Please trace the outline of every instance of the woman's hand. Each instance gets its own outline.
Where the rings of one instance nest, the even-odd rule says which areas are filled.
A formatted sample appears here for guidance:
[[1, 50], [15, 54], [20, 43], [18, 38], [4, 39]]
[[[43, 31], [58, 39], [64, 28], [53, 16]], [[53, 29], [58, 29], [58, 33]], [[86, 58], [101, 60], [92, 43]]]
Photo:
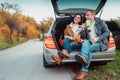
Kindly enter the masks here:
[[73, 41], [76, 39], [74, 37], [70, 37], [70, 40]]
[[75, 41], [75, 42], [79, 42], [81, 39], [81, 35], [80, 34], [74, 37]]

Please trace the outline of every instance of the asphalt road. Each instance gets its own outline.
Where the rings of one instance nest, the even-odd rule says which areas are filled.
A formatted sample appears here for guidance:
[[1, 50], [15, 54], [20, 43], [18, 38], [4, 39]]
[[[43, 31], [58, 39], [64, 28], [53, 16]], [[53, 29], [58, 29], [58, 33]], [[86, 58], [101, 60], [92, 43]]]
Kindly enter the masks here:
[[33, 40], [30, 40], [20, 45], [10, 48], [4, 50], [0, 50], [0, 80], [73, 80], [73, 79], [79, 68], [78, 65], [73, 63], [69, 64], [65, 64], [61, 66], [57, 66], [49, 68], [44, 68], [43, 65], [43, 56], [42, 58], [43, 50], [43, 43], [36, 39], [31, 39]]

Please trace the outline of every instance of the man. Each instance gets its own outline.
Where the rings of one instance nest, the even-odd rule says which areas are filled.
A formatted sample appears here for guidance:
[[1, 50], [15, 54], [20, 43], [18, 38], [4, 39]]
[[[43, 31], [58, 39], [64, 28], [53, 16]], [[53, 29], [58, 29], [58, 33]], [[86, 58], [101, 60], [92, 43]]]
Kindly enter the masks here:
[[90, 67], [91, 56], [92, 52], [101, 51], [101, 50], [104, 51], [108, 49], [108, 41], [107, 37], [108, 37], [110, 32], [109, 31], [108, 27], [104, 21], [100, 19], [95, 17], [95, 12], [92, 10], [87, 10], [85, 15], [86, 21], [86, 23], [85, 24], [88, 31], [89, 40], [85, 40], [82, 44], [82, 46], [81, 50], [80, 55], [76, 55], [75, 58], [79, 63], [81, 60], [85, 63], [86, 63], [86, 65], [82, 64], [82, 68], [80, 72], [80, 73], [75, 76], [75, 79], [78, 80], [82, 79], [88, 75], [87, 73], [88, 71], [89, 65]]

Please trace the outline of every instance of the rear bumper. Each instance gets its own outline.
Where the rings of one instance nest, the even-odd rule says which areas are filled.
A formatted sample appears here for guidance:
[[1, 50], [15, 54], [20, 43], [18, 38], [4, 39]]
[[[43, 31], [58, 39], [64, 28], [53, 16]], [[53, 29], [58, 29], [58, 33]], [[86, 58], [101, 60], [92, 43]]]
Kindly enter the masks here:
[[[116, 53], [115, 54], [115, 49], [112, 50], [112, 48], [110, 51], [102, 52], [96, 52], [92, 53], [92, 57], [91, 61], [109, 61], [114, 60]], [[51, 57], [52, 55], [56, 55], [57, 57], [57, 54], [58, 50], [56, 49], [49, 49], [47, 48], [43, 50], [43, 54], [45, 58], [46, 61], [50, 64], [51, 63], [55, 63], [55, 62]], [[73, 51], [68, 55], [71, 57], [67, 58], [64, 58], [62, 62], [64, 63], [65, 62], [76, 62], [76, 61], [74, 57], [75, 55], [80, 53], [80, 51]]]

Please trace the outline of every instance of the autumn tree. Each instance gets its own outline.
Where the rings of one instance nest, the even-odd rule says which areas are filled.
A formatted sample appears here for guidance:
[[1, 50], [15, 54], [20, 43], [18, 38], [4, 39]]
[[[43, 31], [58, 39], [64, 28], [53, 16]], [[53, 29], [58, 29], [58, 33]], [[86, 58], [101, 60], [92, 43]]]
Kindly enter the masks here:
[[2, 3], [1, 2], [1, 7], [0, 8], [4, 11], [10, 12], [10, 11], [14, 13], [14, 12], [17, 13], [21, 12], [20, 8], [18, 4], [13, 4], [6, 2]]
[[[18, 18], [15, 17], [11, 14], [9, 13], [12, 12], [16, 13], [20, 12], [20, 10], [17, 4], [12, 4], [5, 2], [3, 3], [1, 3], [0, 10], [1, 10], [0, 15], [2, 16], [4, 24], [5, 24], [9, 27], [10, 31], [9, 35], [10, 34], [11, 35], [7, 37], [11, 38], [9, 39], [11, 44], [12, 42], [13, 44], [12, 37], [12, 36], [14, 29], [17, 29], [18, 31], [17, 32], [19, 33], [18, 27], [19, 25], [20, 27], [20, 21], [19, 23]], [[5, 30], [6, 31], [1, 31], [3, 32], [7, 31]], [[12, 11], [11, 12], [11, 10], [12, 10]]]
[[1, 37], [5, 37], [2, 39], [6, 42], [9, 42], [10, 44], [10, 37], [9, 39], [10, 35], [10, 30], [8, 26], [6, 25], [3, 26], [5, 27], [0, 27], [0, 29]]
[[15, 27], [14, 25], [14, 30], [18, 31], [17, 32], [17, 41], [19, 41], [19, 38], [21, 31], [22, 26], [21, 28], [22, 25], [21, 25], [23, 21], [22, 18], [22, 16], [20, 14], [16, 13], [14, 13], [12, 17], [15, 21], [14, 20]]
[[36, 22], [34, 19], [34, 18], [28, 16], [24, 16], [24, 18], [23, 18], [25, 22], [25, 30], [23, 32], [24, 34], [27, 29], [27, 38], [38, 38], [39, 33], [40, 34], [38, 30], [37, 29], [38, 24]]
[[3, 11], [1, 8], [0, 11], [0, 33], [5, 40], [3, 41], [10, 42], [10, 38], [9, 40], [10, 35], [8, 34], [10, 34], [10, 30], [8, 26], [6, 24], [7, 17], [8, 19], [10, 16], [9, 12]]
[[37, 24], [35, 20], [34, 19], [34, 18], [27, 16], [24, 18], [25, 21], [31, 25], [33, 25], [35, 28], [37, 25]]
[[[6, 40], [7, 41], [8, 39], [8, 42], [13, 43], [14, 43], [12, 39], [12, 37], [16, 37], [16, 40], [19, 41], [19, 37], [22, 36], [20, 37], [34, 38], [38, 38], [38, 37], [40, 33], [40, 31], [39, 31], [40, 29], [38, 31], [38, 26], [39, 26], [34, 19], [35, 18], [33, 18], [29, 16], [22, 15], [21, 13], [17, 13], [19, 12], [19, 8], [17, 4], [12, 4], [5, 2], [3, 3], [1, 3], [0, 6], [0, 27], [2, 26], [4, 27], [0, 29], [0, 33], [3, 33]], [[46, 21], [45, 25], [46, 27], [50, 25], [48, 24], [49, 22]]]
[[46, 19], [42, 19], [44, 20], [40, 21], [39, 25], [37, 27], [38, 31], [39, 30], [43, 33], [48, 32], [49, 29], [53, 21], [53, 18], [48, 18]]
[[16, 25], [15, 24], [16, 21], [12, 18], [12, 17], [11, 15], [8, 19], [7, 17], [6, 23], [10, 30], [10, 38], [9, 36], [10, 40], [10, 43], [13, 44], [12, 36], [14, 29]]
[[36, 30], [34, 26], [29, 26], [28, 30], [27, 31], [28, 38], [38, 38], [39, 34], [39, 31]]

